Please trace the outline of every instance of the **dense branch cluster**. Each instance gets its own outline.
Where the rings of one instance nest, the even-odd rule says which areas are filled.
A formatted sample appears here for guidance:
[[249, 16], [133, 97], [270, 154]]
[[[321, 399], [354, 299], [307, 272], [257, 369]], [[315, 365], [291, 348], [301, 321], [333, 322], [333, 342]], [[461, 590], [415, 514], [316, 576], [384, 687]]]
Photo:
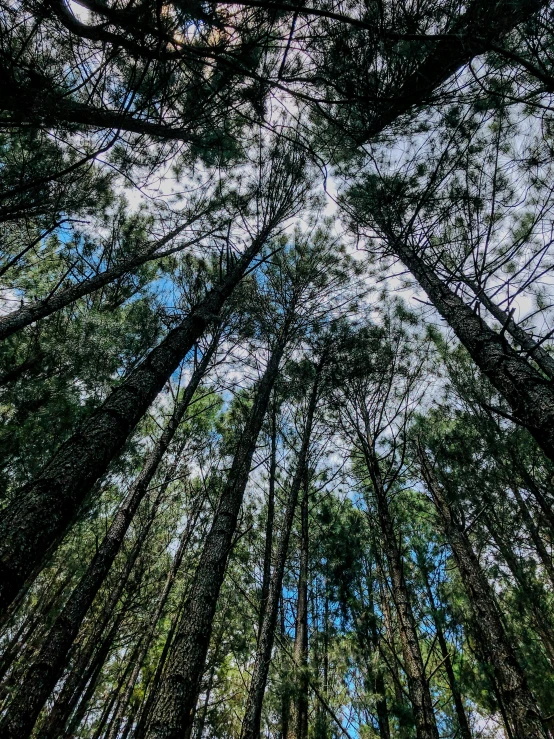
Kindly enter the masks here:
[[0, 4], [0, 730], [5, 739], [373, 739], [548, 739], [554, 735], [554, 5], [546, 0], [243, 0], [8, 0]]

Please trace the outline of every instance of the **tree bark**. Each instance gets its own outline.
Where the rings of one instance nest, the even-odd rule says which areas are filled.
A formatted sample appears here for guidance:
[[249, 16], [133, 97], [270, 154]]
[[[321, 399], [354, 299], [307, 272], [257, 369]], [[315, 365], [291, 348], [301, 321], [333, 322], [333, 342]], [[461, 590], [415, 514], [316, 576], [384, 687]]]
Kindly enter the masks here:
[[231, 547], [256, 445], [288, 336], [288, 326], [285, 326], [270, 357], [267, 368], [259, 384], [249, 418], [239, 441], [230, 471], [224, 488], [194, 576], [170, 653], [166, 672], [146, 735], [150, 739], [179, 739], [191, 728], [201, 679], [212, 631], [213, 621]]
[[106, 471], [111, 460], [119, 453], [128, 437], [177, 367], [206, 329], [218, 320], [219, 313], [255, 257], [263, 247], [272, 230], [272, 225], [266, 225], [237, 262], [203, 300], [146, 358], [69, 440], [65, 442], [36, 480], [20, 489], [10, 505], [5, 508], [0, 526], [0, 611], [7, 608], [29, 576], [36, 571], [67, 530], [96, 482]]
[[138, 508], [143, 499], [163, 457], [169, 446], [207, 369], [219, 338], [215, 337], [192, 376], [191, 380], [160, 437], [146, 461], [144, 468], [131, 488], [116, 515], [105, 538], [87, 570], [52, 627], [38, 656], [29, 669], [1, 724], [5, 738], [28, 737], [44, 704], [63, 672], [68, 652], [76, 637], [82, 622], [122, 545], [125, 535]]
[[55, 739], [61, 735], [77, 700], [80, 692], [79, 687], [82, 683], [82, 677], [86, 670], [95, 652], [98, 640], [107, 628], [128, 581], [130, 575], [142, 551], [142, 547], [157, 511], [157, 504], [165, 494], [165, 488], [169, 484], [172, 474], [172, 469], [167, 475], [152, 507], [145, 525], [126, 560], [123, 568], [105, 606], [102, 610], [102, 617], [89, 637], [55, 701], [53, 708], [47, 720], [39, 731], [37, 739]]
[[439, 278], [415, 250], [399, 239], [392, 239], [391, 246], [399, 257], [409, 269], [427, 294], [437, 310], [451, 327], [478, 367], [509, 404], [517, 421], [529, 431], [547, 456], [554, 462], [554, 385], [536, 370], [508, 344], [501, 333], [497, 333]]
[[424, 450], [420, 445], [418, 457], [423, 478], [432, 496], [474, 614], [474, 630], [481, 652], [493, 670], [495, 687], [515, 739], [545, 739], [549, 735], [543, 725], [539, 711], [505, 630], [495, 602], [494, 594], [481, 568], [468, 536], [459, 523], [451, 505], [446, 492], [437, 480]]
[[282, 586], [291, 532], [299, 493], [305, 474], [314, 417], [318, 398], [319, 378], [317, 373], [310, 395], [300, 450], [286, 505], [275, 561], [274, 570], [268, 586], [268, 593], [264, 607], [262, 622], [242, 726], [241, 735], [242, 739], [259, 739], [260, 734], [262, 707], [277, 625], [279, 603], [282, 593]]

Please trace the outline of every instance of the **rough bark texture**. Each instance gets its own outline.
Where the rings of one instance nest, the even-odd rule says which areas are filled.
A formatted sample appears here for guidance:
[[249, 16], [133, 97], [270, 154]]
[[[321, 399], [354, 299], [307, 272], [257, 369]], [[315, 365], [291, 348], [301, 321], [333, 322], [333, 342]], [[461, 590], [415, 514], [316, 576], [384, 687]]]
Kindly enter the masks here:
[[419, 457], [421, 470], [426, 484], [432, 496], [474, 614], [473, 624], [475, 636], [482, 654], [493, 671], [496, 690], [514, 739], [544, 739], [549, 736], [541, 720], [540, 713], [529, 688], [499, 614], [493, 592], [481, 568], [468, 536], [456, 518], [446, 492], [436, 478], [424, 451], [420, 446]]
[[150, 739], [180, 739], [191, 727], [211, 634], [217, 602], [225, 571], [250, 470], [252, 459], [286, 342], [287, 331], [284, 330], [271, 356], [266, 370], [259, 384], [249, 418], [240, 439], [226, 483], [221, 495], [211, 528], [206, 538], [200, 559], [183, 610], [183, 614], [171, 648], [166, 672], [146, 735]]
[[4, 510], [0, 527], [0, 611], [8, 606], [30, 575], [37, 571], [47, 554], [59, 541], [72, 522], [80, 507], [96, 482], [106, 470], [161, 389], [197, 340], [217, 318], [224, 304], [265, 242], [270, 232], [269, 227], [266, 232], [259, 235], [220, 283], [211, 290], [206, 297], [177, 328], [173, 329], [168, 335], [109, 397], [104, 403], [61, 448], [35, 481], [23, 487]]
[[277, 625], [279, 605], [291, 531], [299, 493], [305, 474], [307, 458], [318, 395], [318, 379], [316, 375], [310, 396], [302, 439], [295, 472], [291, 484], [285, 510], [275, 561], [274, 570], [270, 580], [256, 654], [242, 726], [241, 735], [243, 739], [259, 739], [262, 707]]
[[[161, 247], [180, 234], [189, 223], [175, 229], [164, 238], [137, 254], [129, 256], [110, 269], [100, 272], [92, 277], [59, 291], [50, 297], [6, 314], [0, 317], [0, 342], [38, 320], [53, 314], [66, 306], [112, 282], [132, 270], [150, 261], [162, 258], [181, 250], [196, 241], [160, 252]], [[21, 365], [17, 370], [19, 374], [27, 370], [39, 360], [33, 359]], [[12, 379], [9, 372], [0, 380], [0, 384]]]
[[548, 457], [554, 461], [554, 386], [513, 349], [509, 345], [501, 334], [494, 331], [428, 267], [416, 251], [397, 239], [393, 249], [410, 270], [439, 312], [451, 327], [476, 364], [510, 405], [516, 418], [533, 436]]
[[367, 439], [362, 439], [366, 464], [373, 486], [384, 550], [391, 579], [391, 590], [399, 622], [399, 629], [409, 693], [418, 739], [439, 739], [430, 690], [421, 653], [415, 620], [404, 575], [402, 556], [399, 546], [377, 457], [368, 433]]
[[0, 726], [6, 738], [28, 737], [45, 702], [63, 673], [68, 653], [77, 635], [82, 622], [120, 549], [129, 526], [183, 418], [195, 392], [206, 371], [218, 341], [214, 339], [192, 376], [191, 380], [158, 441], [149, 455], [140, 474], [128, 493], [90, 565], [73, 592], [51, 629], [37, 658], [29, 669]]

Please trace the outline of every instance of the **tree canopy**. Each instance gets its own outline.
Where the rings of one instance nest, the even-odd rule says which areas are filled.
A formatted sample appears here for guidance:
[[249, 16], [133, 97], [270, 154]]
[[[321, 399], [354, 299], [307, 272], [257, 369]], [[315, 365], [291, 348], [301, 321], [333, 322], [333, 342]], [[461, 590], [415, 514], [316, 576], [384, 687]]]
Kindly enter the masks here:
[[0, 9], [0, 736], [13, 739], [547, 739], [554, 737], [554, 4], [544, 0], [242, 0], [6, 0]]

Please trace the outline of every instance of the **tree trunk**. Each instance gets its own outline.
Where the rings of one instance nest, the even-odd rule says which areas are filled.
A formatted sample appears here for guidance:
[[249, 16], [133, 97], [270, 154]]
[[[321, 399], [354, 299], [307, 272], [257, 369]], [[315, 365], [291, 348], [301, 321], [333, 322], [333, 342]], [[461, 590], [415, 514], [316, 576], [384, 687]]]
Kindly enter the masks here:
[[301, 528], [300, 557], [294, 651], [294, 659], [297, 672], [297, 692], [293, 707], [292, 725], [289, 729], [290, 733], [290, 739], [307, 739], [308, 733], [308, 692], [309, 684], [307, 671], [308, 667], [308, 583], [309, 539], [308, 517], [309, 509], [309, 481], [306, 469], [304, 475], [304, 493], [301, 506]]
[[472, 735], [470, 729], [462, 698], [454, 671], [440, 617], [429, 580], [429, 576], [427, 568], [424, 562], [419, 562], [419, 568], [424, 580], [425, 587], [429, 601], [432, 617], [435, 628], [443, 662], [445, 669], [457, 717], [459, 734], [462, 739], [472, 739]]
[[518, 488], [515, 484], [512, 489], [522, 517], [526, 527], [530, 535], [541, 562], [553, 588], [554, 586], [554, 568], [551, 557], [548, 553], [547, 550], [525, 501], [522, 496]]
[[510, 571], [518, 588], [524, 597], [532, 616], [533, 625], [543, 644], [544, 648], [553, 667], [554, 667], [554, 644], [553, 637], [554, 633], [551, 613], [545, 598], [546, 594], [541, 583], [531, 576], [529, 572], [524, 570], [513, 551], [511, 546], [500, 533], [497, 525], [490, 515], [486, 514], [482, 518], [488, 531]]
[[[81, 685], [77, 686], [68, 704], [67, 718], [56, 727], [48, 723], [49, 736], [57, 739], [61, 736], [72, 736], [80, 724], [86, 712], [89, 703], [94, 693], [105, 662], [108, 656], [121, 624], [126, 614], [126, 610], [122, 608], [116, 617], [108, 634], [103, 640], [82, 678]], [[67, 731], [64, 731], [67, 720], [77, 704], [77, 709], [67, 725]], [[39, 736], [43, 736], [42, 731]]]
[[36, 571], [70, 526], [96, 481], [103, 475], [112, 459], [119, 453], [128, 437], [169, 378], [202, 334], [216, 322], [225, 303], [270, 235], [273, 224], [269, 224], [254, 240], [237, 262], [203, 300], [147, 357], [92, 415], [84, 424], [60, 449], [35, 481], [21, 488], [4, 510], [0, 527], [0, 611], [8, 606], [30, 575]]
[[40, 730], [37, 739], [54, 739], [61, 735], [80, 693], [79, 687], [82, 683], [82, 676], [95, 652], [98, 641], [108, 626], [133, 569], [142, 550], [142, 546], [148, 535], [149, 530], [157, 512], [158, 506], [165, 494], [165, 490], [172, 476], [171, 470], [166, 476], [165, 480], [157, 495], [144, 527], [125, 562], [124, 566], [110, 595], [106, 604], [102, 610], [102, 617], [89, 637], [55, 701], [53, 708], [47, 720]]
[[131, 488], [116, 515], [101, 545], [88, 568], [52, 627], [38, 657], [29, 669], [1, 724], [6, 738], [28, 737], [45, 702], [63, 673], [68, 652], [76, 637], [82, 622], [120, 549], [129, 526], [172, 440], [205, 373], [218, 342], [218, 337], [214, 337], [210, 346], [192, 376], [191, 380], [160, 437], [146, 461], [144, 468]]
[[396, 656], [394, 653], [395, 647], [393, 617], [388, 596], [386, 592], [387, 587], [383, 565], [380, 554], [376, 556], [378, 563], [380, 598], [384, 624], [390, 646], [392, 659], [388, 665], [391, 675], [393, 683], [395, 702], [397, 708], [398, 728], [398, 734], [401, 739], [407, 739], [411, 736], [410, 727], [406, 721], [407, 709], [407, 705], [398, 667]]
[[260, 640], [270, 585], [272, 549], [274, 521], [275, 488], [276, 462], [277, 431], [276, 420], [277, 413], [276, 402], [276, 398], [274, 393], [273, 404], [271, 414], [270, 464], [269, 471], [267, 515], [263, 567], [263, 575], [258, 626], [258, 642]]
[[201, 498], [195, 511], [195, 515], [189, 519], [183, 532], [179, 546], [175, 554], [162, 591], [159, 597], [155, 611], [151, 619], [149, 628], [142, 641], [140, 649], [136, 657], [132, 673], [127, 683], [124, 695], [120, 703], [117, 715], [107, 739], [115, 739], [129, 702], [143, 663], [153, 639], [159, 622], [162, 617], [166, 604], [194, 530], [195, 525], [201, 510], [205, 498]]
[[[282, 687], [281, 698], [280, 739], [287, 739], [289, 733], [290, 715], [290, 693], [288, 684], [285, 684], [284, 690]], [[283, 643], [286, 643], [285, 603], [281, 593], [280, 600], [279, 614], [280, 618], [280, 629], [281, 639]]]
[[550, 379], [554, 379], [554, 358], [528, 334], [526, 330], [520, 327], [513, 319], [511, 315], [507, 313], [489, 298], [484, 289], [472, 281], [466, 278], [461, 278], [472, 290], [480, 301], [489, 312], [513, 338], [528, 354], [536, 363], [539, 367]]
[[539, 710], [529, 689], [524, 675], [503, 625], [495, 601], [494, 595], [475, 555], [469, 538], [457, 520], [445, 491], [435, 478], [431, 465], [423, 449], [419, 448], [419, 458], [422, 475], [431, 494], [440, 517], [474, 615], [474, 630], [481, 652], [493, 670], [495, 687], [515, 739], [545, 739], [548, 735], [542, 723]]
[[300, 488], [306, 473], [306, 467], [314, 416], [317, 404], [319, 383], [317, 374], [310, 395], [305, 424], [295, 472], [292, 481], [287, 501], [275, 560], [274, 571], [269, 584], [258, 642], [257, 649], [241, 731], [242, 739], [259, 739], [263, 699], [265, 692], [277, 624], [279, 604], [282, 592], [282, 586], [292, 527]]
[[508, 344], [501, 333], [496, 332], [438, 277], [414, 249], [399, 239], [393, 239], [390, 245], [409, 269], [427, 294], [437, 310], [451, 327], [478, 367], [509, 404], [517, 421], [529, 431], [547, 456], [554, 462], [554, 386], [536, 370]]
[[252, 459], [286, 342], [289, 325], [286, 325], [271, 356], [265, 373], [259, 384], [249, 418], [239, 441], [230, 472], [220, 498], [211, 528], [207, 536], [170, 652], [166, 674], [161, 686], [150, 724], [146, 734], [149, 739], [180, 739], [191, 727], [218, 599], [250, 470]]
[[421, 653], [415, 620], [404, 574], [404, 568], [401, 554], [377, 457], [371, 440], [368, 433], [366, 438], [362, 438], [365, 460], [374, 490], [378, 517], [383, 539], [383, 546], [391, 579], [391, 590], [399, 622], [399, 631], [404, 659], [404, 664], [408, 685], [408, 689], [414, 717], [418, 739], [439, 739], [430, 690]]

